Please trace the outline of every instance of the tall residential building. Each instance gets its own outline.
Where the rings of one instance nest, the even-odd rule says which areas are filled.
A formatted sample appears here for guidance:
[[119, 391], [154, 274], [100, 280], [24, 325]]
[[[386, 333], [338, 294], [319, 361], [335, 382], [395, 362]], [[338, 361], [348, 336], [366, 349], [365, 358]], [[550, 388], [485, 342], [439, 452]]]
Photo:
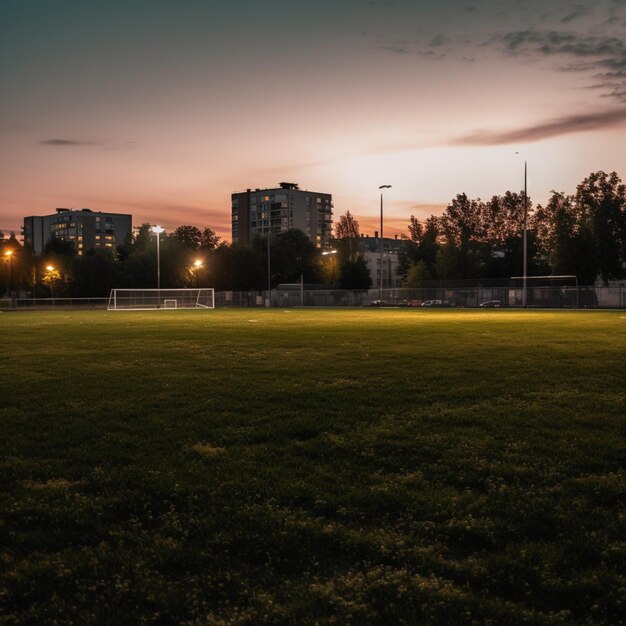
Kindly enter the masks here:
[[301, 190], [296, 183], [281, 182], [278, 188], [250, 190], [232, 194], [232, 242], [248, 243], [257, 235], [266, 236], [269, 232], [276, 234], [292, 229], [298, 229], [305, 233], [319, 248], [329, 248], [332, 225], [332, 194]]
[[91, 249], [112, 249], [125, 242], [132, 232], [132, 215], [112, 213], [96, 212], [86, 208], [77, 210], [64, 208], [58, 208], [54, 214], [43, 216], [32, 216], [24, 218], [23, 232], [25, 245], [29, 245], [36, 255], [41, 255], [46, 245], [52, 237], [72, 243], [76, 249], [78, 256]]

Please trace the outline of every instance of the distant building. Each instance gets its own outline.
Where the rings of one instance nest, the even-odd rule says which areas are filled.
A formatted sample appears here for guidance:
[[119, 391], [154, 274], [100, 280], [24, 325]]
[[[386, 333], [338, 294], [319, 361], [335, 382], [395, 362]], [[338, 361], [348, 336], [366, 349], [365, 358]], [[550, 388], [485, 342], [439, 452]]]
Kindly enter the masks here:
[[72, 243], [76, 249], [78, 256], [91, 249], [112, 249], [125, 242], [132, 232], [132, 215], [112, 213], [96, 212], [86, 208], [77, 210], [59, 207], [53, 215], [25, 217], [23, 229], [24, 244], [30, 246], [36, 255], [41, 255], [47, 243], [54, 237], [60, 240]]
[[332, 226], [332, 194], [301, 190], [296, 183], [281, 182], [277, 188], [248, 190], [244, 192], [233, 193], [231, 197], [232, 233], [232, 242], [248, 243], [257, 235], [265, 236], [269, 233], [278, 234], [293, 229], [298, 229], [305, 233], [320, 249], [329, 248]]
[[402, 286], [402, 281], [397, 272], [399, 264], [398, 254], [405, 243], [403, 239], [382, 237], [382, 246], [376, 230], [374, 238], [367, 235], [361, 235], [361, 247], [364, 259], [368, 267], [372, 281], [371, 289], [380, 289], [382, 275], [382, 288], [386, 289], [393, 288], [397, 288]]

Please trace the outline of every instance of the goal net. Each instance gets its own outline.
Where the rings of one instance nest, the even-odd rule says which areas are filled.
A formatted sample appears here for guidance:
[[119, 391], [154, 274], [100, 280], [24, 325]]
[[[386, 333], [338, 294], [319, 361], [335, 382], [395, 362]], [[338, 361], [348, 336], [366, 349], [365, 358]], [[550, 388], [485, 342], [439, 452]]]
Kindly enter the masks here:
[[185, 288], [183, 289], [112, 289], [108, 301], [108, 310], [146, 310], [169, 309], [213, 309], [215, 305], [213, 288]]

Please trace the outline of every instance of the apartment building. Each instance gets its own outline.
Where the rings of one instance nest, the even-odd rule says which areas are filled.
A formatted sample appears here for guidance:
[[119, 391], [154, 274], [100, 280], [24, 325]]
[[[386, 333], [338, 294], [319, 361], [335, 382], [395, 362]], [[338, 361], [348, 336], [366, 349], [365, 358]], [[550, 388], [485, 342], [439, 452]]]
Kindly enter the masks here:
[[55, 213], [50, 215], [25, 217], [23, 229], [24, 243], [32, 248], [36, 255], [42, 254], [48, 241], [53, 237], [73, 244], [79, 256], [88, 250], [97, 249], [112, 249], [125, 242], [132, 232], [132, 215], [93, 211], [87, 208], [79, 209], [57, 208]]
[[291, 229], [298, 229], [305, 233], [320, 249], [327, 249], [330, 245], [332, 222], [332, 194], [299, 189], [296, 183], [281, 182], [278, 187], [267, 189], [248, 189], [244, 192], [232, 193], [231, 198], [232, 234], [232, 242], [248, 243], [257, 235], [278, 234]]

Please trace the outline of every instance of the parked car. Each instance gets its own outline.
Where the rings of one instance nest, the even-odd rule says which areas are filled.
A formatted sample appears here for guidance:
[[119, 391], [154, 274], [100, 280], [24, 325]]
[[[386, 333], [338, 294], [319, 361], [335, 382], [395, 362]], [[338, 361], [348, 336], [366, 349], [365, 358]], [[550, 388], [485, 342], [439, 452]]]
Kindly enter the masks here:
[[440, 300], [436, 299], [438, 300], [428, 300], [424, 301], [421, 305], [423, 307], [449, 307], [453, 306], [449, 302]]
[[480, 303], [479, 307], [484, 308], [500, 308], [502, 305], [500, 300], [491, 300]]

